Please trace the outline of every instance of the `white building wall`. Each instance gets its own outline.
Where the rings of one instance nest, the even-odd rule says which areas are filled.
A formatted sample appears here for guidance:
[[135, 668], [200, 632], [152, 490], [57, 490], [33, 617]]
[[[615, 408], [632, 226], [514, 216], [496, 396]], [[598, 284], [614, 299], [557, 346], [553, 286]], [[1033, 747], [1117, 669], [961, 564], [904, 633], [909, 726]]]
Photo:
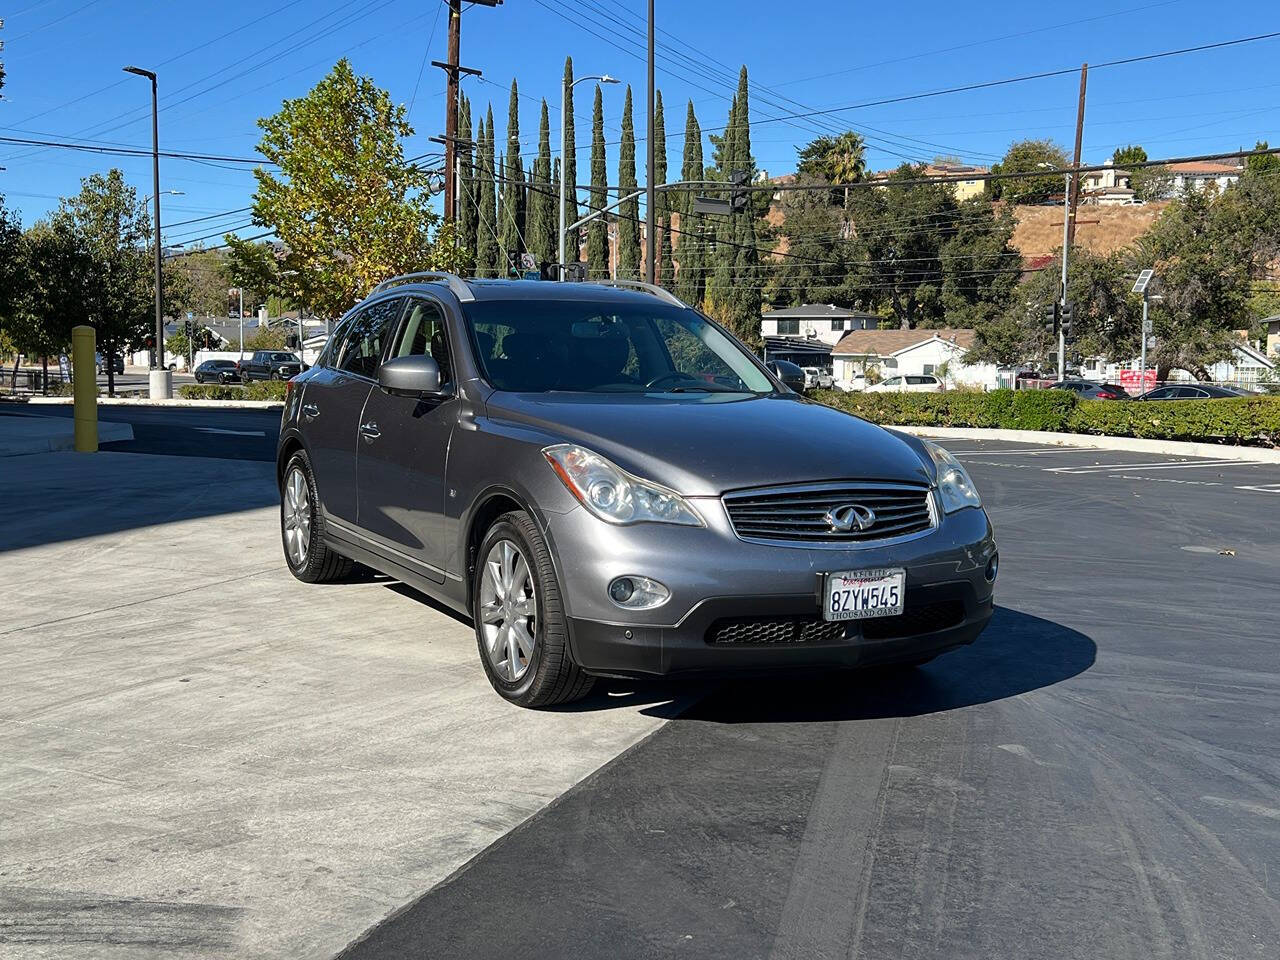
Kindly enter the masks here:
[[767, 318], [761, 320], [761, 336], [787, 336], [807, 338], [811, 337], [832, 346], [836, 345], [848, 330], [838, 330], [831, 330], [831, 319], [798, 319], [798, 332], [783, 333], [779, 331], [779, 319]]

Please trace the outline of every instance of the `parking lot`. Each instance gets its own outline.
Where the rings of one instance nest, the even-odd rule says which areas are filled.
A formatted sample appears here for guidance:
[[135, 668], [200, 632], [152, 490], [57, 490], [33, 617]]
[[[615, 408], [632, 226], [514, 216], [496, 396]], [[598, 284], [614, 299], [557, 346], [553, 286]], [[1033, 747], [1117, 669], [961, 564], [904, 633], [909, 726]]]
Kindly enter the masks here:
[[1280, 939], [1280, 606], [1280, 467], [969, 440], [946, 443], [970, 468], [997, 529], [1002, 559], [996, 619], [976, 644], [913, 671], [716, 683], [606, 681], [588, 701], [563, 712], [517, 711], [490, 693], [469, 626], [394, 583], [373, 579], [320, 588], [293, 582], [280, 559], [271, 466], [255, 459], [270, 438], [256, 419], [244, 434], [208, 434], [232, 459], [138, 452], [10, 458], [0, 464], [0, 503], [41, 502], [40, 511], [10, 511], [0, 534], [0, 738], [0, 954], [16, 957], [564, 957], [1273, 958]]

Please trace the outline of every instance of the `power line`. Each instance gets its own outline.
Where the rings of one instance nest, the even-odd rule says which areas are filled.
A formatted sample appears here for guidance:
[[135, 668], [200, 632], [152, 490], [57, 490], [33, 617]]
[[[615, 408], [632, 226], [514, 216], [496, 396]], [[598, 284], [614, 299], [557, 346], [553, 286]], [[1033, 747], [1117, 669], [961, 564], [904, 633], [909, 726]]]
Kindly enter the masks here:
[[[114, 146], [41, 139], [0, 136], [0, 143], [64, 149], [112, 155], [152, 157], [153, 150], [121, 146]], [[172, 159], [263, 165], [276, 165], [263, 158], [248, 158], [173, 151], [160, 151], [160, 156]]]

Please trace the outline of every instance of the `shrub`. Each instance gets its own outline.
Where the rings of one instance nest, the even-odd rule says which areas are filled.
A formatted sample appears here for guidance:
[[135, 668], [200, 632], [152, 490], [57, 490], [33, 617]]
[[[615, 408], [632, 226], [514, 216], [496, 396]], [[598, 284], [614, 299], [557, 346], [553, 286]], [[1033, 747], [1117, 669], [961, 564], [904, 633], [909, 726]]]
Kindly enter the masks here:
[[841, 393], [823, 390], [815, 399], [876, 423], [891, 425], [992, 428], [1084, 433], [1145, 438], [1271, 446], [1280, 445], [1280, 397], [1264, 396], [1230, 399], [1138, 402], [1134, 401], [1081, 400], [1073, 393], [1057, 390], [999, 390], [981, 394], [954, 392], [938, 394]]
[[254, 381], [247, 385], [199, 384], [185, 385], [179, 388], [179, 396], [184, 399], [275, 401], [284, 401], [288, 385], [283, 381]]

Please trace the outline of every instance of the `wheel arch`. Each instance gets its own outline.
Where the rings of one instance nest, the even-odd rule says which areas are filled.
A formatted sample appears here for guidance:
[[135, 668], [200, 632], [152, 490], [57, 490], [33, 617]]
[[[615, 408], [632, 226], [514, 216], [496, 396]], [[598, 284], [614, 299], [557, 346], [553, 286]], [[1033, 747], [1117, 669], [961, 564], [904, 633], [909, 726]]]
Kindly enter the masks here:
[[[546, 542], [556, 576], [560, 584], [564, 582], [557, 547], [546, 522], [540, 511], [534, 508], [530, 499], [516, 490], [506, 486], [496, 486], [486, 490], [477, 498], [466, 519], [466, 530], [462, 545], [463, 584], [467, 611], [471, 609], [472, 597], [478, 550], [489, 528], [498, 517], [511, 511], [520, 511], [529, 515]], [[568, 611], [568, 601], [561, 589], [562, 599]]]

